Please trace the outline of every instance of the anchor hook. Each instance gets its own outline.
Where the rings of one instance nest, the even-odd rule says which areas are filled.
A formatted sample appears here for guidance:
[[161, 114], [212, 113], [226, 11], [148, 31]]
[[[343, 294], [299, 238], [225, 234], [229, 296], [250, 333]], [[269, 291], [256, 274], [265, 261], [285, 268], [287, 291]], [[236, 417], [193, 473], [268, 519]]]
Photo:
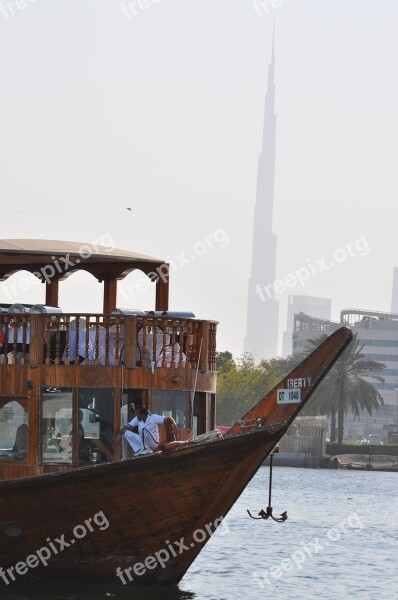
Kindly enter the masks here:
[[248, 509], [247, 511], [249, 515], [252, 519], [262, 519], [267, 520], [265, 519], [271, 518], [277, 522], [284, 522], [288, 518], [287, 511], [283, 512], [279, 517], [273, 517], [273, 511], [271, 503], [272, 481], [272, 476], [273, 458], [274, 454], [279, 453], [279, 448], [277, 445], [270, 455], [270, 465], [269, 488], [269, 499], [268, 506], [265, 512], [262, 508], [257, 517], [252, 515]]

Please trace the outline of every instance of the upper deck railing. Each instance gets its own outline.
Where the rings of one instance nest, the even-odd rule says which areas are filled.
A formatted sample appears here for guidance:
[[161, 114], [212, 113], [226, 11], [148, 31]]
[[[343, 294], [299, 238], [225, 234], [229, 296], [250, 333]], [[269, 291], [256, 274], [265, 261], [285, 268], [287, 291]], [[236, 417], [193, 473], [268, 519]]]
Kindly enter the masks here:
[[0, 364], [29, 365], [33, 366], [48, 365], [78, 365], [82, 366], [95, 365], [135, 367], [216, 370], [216, 322], [193, 319], [174, 319], [163, 317], [92, 314], [19, 314], [2, 313], [0, 317], [1, 329], [4, 335], [3, 346], [0, 350]]

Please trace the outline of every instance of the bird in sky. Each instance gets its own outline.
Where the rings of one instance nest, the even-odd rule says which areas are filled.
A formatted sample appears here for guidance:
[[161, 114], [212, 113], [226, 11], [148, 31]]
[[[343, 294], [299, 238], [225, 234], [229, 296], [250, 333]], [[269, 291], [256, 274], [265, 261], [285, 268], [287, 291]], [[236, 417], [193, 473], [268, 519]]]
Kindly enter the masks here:
[[132, 211], [132, 208], [128, 207], [127, 206], [127, 210]]

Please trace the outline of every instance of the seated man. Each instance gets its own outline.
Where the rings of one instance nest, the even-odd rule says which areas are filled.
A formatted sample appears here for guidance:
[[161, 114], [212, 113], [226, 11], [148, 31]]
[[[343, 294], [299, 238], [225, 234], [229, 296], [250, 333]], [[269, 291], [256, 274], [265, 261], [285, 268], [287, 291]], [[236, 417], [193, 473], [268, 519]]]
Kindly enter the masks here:
[[[142, 407], [137, 410], [137, 416], [132, 419], [128, 424], [121, 428], [120, 435], [124, 434], [125, 439], [128, 441], [135, 455], [149, 453], [155, 450], [159, 444], [159, 426], [168, 426], [177, 434], [178, 428], [173, 418], [150, 413], [146, 408]], [[134, 429], [138, 427], [138, 434]]]

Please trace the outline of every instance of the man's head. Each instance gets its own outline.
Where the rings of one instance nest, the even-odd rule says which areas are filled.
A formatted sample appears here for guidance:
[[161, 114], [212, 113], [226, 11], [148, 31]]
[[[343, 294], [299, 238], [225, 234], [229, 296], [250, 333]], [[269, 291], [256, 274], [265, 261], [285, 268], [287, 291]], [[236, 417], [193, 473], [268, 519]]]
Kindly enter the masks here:
[[146, 419], [148, 415], [148, 409], [144, 407], [140, 407], [138, 410], [137, 418], [140, 420], [146, 421]]

